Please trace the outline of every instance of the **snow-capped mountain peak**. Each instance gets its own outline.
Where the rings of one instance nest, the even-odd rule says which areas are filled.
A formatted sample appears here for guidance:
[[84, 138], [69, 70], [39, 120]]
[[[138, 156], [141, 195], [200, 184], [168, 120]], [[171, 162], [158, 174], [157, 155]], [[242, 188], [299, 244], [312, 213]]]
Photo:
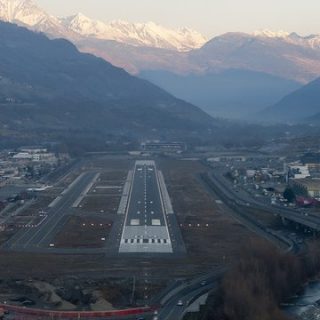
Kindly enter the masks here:
[[96, 36], [98, 39], [100, 35], [106, 32], [106, 26], [103, 22], [99, 21], [95, 21], [89, 18], [83, 14], [82, 13], [78, 13], [78, 14], [60, 19], [60, 21], [64, 27], [83, 36]]
[[18, 21], [30, 26], [35, 25], [48, 16], [45, 12], [38, 7], [33, 0], [0, 0], [0, 15], [1, 19], [5, 21], [12, 22]]
[[302, 36], [296, 33], [291, 33], [283, 31], [278, 31], [276, 32], [265, 29], [266, 30], [258, 31], [257, 31], [252, 34], [256, 37], [270, 38], [277, 39], [287, 42], [287, 43], [309, 48], [318, 49], [320, 48], [320, 35], [316, 35]]
[[259, 30], [254, 32], [253, 35], [257, 37], [275, 38], [287, 38], [290, 34], [291, 33], [281, 30], [277, 31], [273, 31], [266, 29], [262, 29], [264, 30]]
[[28, 27], [33, 30], [44, 32], [55, 37], [64, 37], [72, 40], [81, 37], [87, 37], [106, 40], [112, 40], [136, 46], [144, 46], [169, 49], [182, 51], [186, 51], [200, 47], [208, 40], [199, 33], [188, 28], [183, 28], [176, 30], [166, 28], [153, 22], [141, 23], [135, 23], [119, 20], [113, 21], [108, 23], [92, 19], [81, 13], [68, 17], [63, 18], [59, 18], [52, 16], [39, 7], [34, 0], [0, 0], [0, 19], [4, 21], [17, 23]]
[[26, 26], [33, 30], [37, 31], [44, 32], [51, 36], [63, 36], [65, 37], [70, 36], [68, 30], [64, 29], [57, 18], [48, 14], [44, 10], [37, 6], [34, 0], [0, 0], [0, 20], [8, 22], [13, 22], [21, 25]]
[[153, 22], [141, 23], [133, 23], [121, 20], [116, 20], [106, 23], [97, 20], [93, 20], [81, 14], [77, 14], [77, 15], [61, 19], [64, 26], [86, 37], [90, 36], [98, 39], [113, 40], [137, 46], [146, 46], [170, 49], [175, 49], [181, 51], [185, 51], [200, 47], [208, 40], [199, 33], [188, 28], [183, 28], [176, 30], [169, 29]]

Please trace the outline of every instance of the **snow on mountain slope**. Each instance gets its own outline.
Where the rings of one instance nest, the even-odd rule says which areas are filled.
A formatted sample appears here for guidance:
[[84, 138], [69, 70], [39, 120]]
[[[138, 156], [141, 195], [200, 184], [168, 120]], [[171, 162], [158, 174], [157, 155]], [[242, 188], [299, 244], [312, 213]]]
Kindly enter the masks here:
[[252, 34], [257, 37], [275, 38], [286, 38], [291, 34], [289, 33], [281, 30], [279, 31], [273, 31], [266, 29], [262, 30], [256, 31]]
[[[188, 28], [182, 28], [175, 30], [166, 28], [153, 22], [143, 23], [132, 23], [120, 20], [107, 23], [100, 21], [91, 19], [80, 13], [69, 17], [59, 19], [49, 14], [39, 7], [34, 0], [0, 0], [0, 19], [9, 22], [14, 22], [26, 26], [36, 31], [40, 31], [56, 37], [65, 37], [71, 40], [77, 40], [81, 37], [104, 40], [112, 40], [134, 46], [143, 46], [181, 51], [188, 51], [202, 47], [208, 41], [205, 37], [196, 31]], [[312, 35], [303, 37], [295, 33], [290, 33], [283, 31], [273, 31], [265, 29], [255, 32], [249, 36], [262, 39], [271, 39], [318, 50], [320, 49], [320, 35]]]
[[45, 32], [52, 36], [66, 37], [72, 40], [81, 36], [107, 40], [113, 40], [135, 46], [144, 46], [182, 51], [186, 51], [200, 47], [208, 40], [199, 33], [188, 28], [183, 28], [176, 30], [172, 30], [156, 24], [152, 22], [146, 23], [131, 23], [124, 21], [114, 21], [110, 23], [106, 23], [88, 18], [82, 14], [78, 14], [73, 16], [59, 19], [50, 15], [38, 6], [34, 0], [0, 0], [0, 19], [4, 21], [11, 22], [26, 26], [36, 31]]
[[281, 40], [286, 42], [304, 47], [316, 49], [320, 49], [320, 35], [314, 35], [304, 36], [306, 37], [301, 36], [296, 33], [290, 33], [285, 31], [279, 30], [281, 31], [273, 31], [266, 29], [263, 30], [255, 31], [252, 36], [263, 38], [272, 38]]
[[47, 33], [48, 35], [56, 37], [75, 37], [75, 35], [64, 27], [57, 18], [49, 14], [38, 6], [33, 0], [0, 0], [0, 20], [8, 22], [16, 23], [27, 27], [35, 31]]
[[176, 30], [172, 30], [152, 22], [144, 23], [132, 23], [119, 20], [108, 23], [109, 24], [99, 21], [93, 20], [80, 13], [77, 15], [61, 19], [62, 24], [69, 29], [82, 35], [88, 37], [93, 37], [99, 39], [112, 40], [136, 46], [145, 46], [169, 49], [175, 49], [181, 51], [186, 51], [200, 47], [208, 40], [203, 36], [197, 32], [188, 28], [183, 28]]
[[48, 15], [44, 11], [37, 7], [33, 1], [29, 0], [0, 0], [0, 15], [3, 20], [9, 22], [19, 21], [31, 26], [37, 24], [44, 19], [48, 18]]
[[288, 42], [305, 47], [315, 49], [320, 49], [320, 35], [312, 35], [304, 37], [301, 36], [295, 33], [291, 33], [289, 37], [287, 39]]
[[76, 15], [63, 18], [60, 19], [60, 22], [65, 26], [71, 29], [75, 32], [76, 32], [85, 36], [94, 36], [98, 38], [102, 35], [109, 31], [106, 25], [102, 22], [97, 20], [97, 21], [92, 20], [81, 13], [76, 14]]
[[320, 74], [320, 35], [301, 36], [292, 32], [263, 30], [251, 34], [235, 32], [223, 34], [208, 41], [199, 33], [187, 28], [183, 28], [176, 30], [166, 28], [153, 22], [143, 23], [132, 23], [119, 20], [108, 23], [91, 19], [82, 14], [61, 18], [54, 17], [38, 7], [35, 0], [0, 0], [0, 20], [12, 22], [25, 26], [35, 31], [41, 31], [52, 37], [61, 37], [72, 41], [81, 51], [94, 54], [132, 73], [138, 73], [142, 70], [165, 70], [175, 72], [180, 74], [199, 73], [203, 74], [228, 69], [243, 69], [252, 71], [263, 72], [304, 83], [314, 79]]
[[31, 0], [0, 0], [0, 16], [2, 20], [9, 22], [15, 22], [24, 24], [31, 27], [36, 27], [43, 28], [46, 24], [51, 27], [54, 26], [59, 27], [59, 21], [55, 17], [48, 15], [45, 11], [41, 9]]

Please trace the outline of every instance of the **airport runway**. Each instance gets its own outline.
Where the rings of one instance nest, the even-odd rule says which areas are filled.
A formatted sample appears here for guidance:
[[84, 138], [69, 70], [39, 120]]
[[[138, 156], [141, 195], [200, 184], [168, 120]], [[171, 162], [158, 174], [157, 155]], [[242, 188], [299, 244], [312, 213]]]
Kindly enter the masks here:
[[83, 173], [68, 186], [48, 207], [46, 211], [47, 216], [39, 226], [26, 228], [20, 230], [4, 244], [0, 248], [6, 250], [50, 253], [75, 254], [104, 254], [108, 256], [116, 256], [125, 253], [133, 253], [151, 256], [159, 254], [166, 254], [170, 257], [175, 257], [180, 254], [185, 254], [186, 250], [179, 226], [171, 204], [162, 173], [158, 170], [154, 161], [137, 161], [133, 170], [130, 170], [123, 191], [123, 196], [120, 202], [117, 216], [105, 247], [101, 248], [73, 248], [67, 249], [54, 247], [54, 236], [62, 229], [70, 214], [74, 212], [74, 206], [78, 204], [79, 200], [87, 190], [89, 185], [96, 179], [97, 175], [95, 171]]
[[78, 177], [51, 205], [52, 206], [46, 210], [47, 218], [37, 227], [33, 227], [22, 229], [19, 231], [2, 246], [3, 249], [21, 250], [25, 250], [27, 251], [42, 248], [48, 248], [50, 244], [51, 244], [55, 234], [63, 227], [64, 223], [63, 223], [67, 216], [72, 206], [86, 188], [96, 176], [97, 172], [87, 172]]
[[123, 227], [119, 250], [120, 253], [173, 253], [172, 243], [169, 231], [167, 219], [159, 183], [158, 172], [154, 161], [136, 161], [133, 175], [133, 179], [128, 199], [125, 221]]

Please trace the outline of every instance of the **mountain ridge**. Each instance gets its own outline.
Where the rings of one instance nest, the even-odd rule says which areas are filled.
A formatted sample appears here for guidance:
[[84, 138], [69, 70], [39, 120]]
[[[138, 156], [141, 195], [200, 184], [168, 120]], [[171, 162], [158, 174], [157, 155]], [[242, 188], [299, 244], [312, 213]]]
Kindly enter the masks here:
[[230, 32], [215, 37], [208, 41], [199, 33], [187, 28], [172, 30], [153, 23], [131, 23], [123, 21], [115, 21], [108, 23], [92, 20], [81, 13], [67, 18], [59, 18], [52, 16], [36, 5], [35, 0], [0, 0], [0, 19], [25, 26], [35, 31], [43, 32], [54, 38], [61, 37], [66, 38], [76, 44], [81, 51], [91, 53], [103, 58], [115, 65], [124, 68], [131, 73], [136, 74], [148, 70], [161, 70], [173, 72], [179, 74], [202, 74], [218, 72], [228, 69], [240, 69], [257, 72], [263, 72], [290, 80], [306, 83], [316, 78], [320, 73], [320, 35], [312, 35], [303, 37], [295, 33], [290, 33], [283, 31], [275, 32], [268, 30], [255, 31], [251, 34], [238, 32]]
[[302, 87], [296, 90], [282, 98], [279, 102], [274, 105], [267, 108], [260, 114], [261, 118], [275, 122], [312, 122], [312, 118], [319, 118], [320, 112], [320, 78], [318, 78], [313, 81]]
[[[21, 23], [31, 28], [36, 31], [47, 32], [54, 36], [65, 36], [69, 38], [88, 37], [105, 40], [112, 40], [135, 46], [145, 46], [158, 48], [175, 50], [185, 52], [200, 48], [208, 42], [227, 34], [219, 35], [209, 39], [198, 32], [189, 28], [185, 27], [174, 30], [162, 26], [153, 22], [141, 23], [132, 23], [121, 20], [106, 22], [92, 19], [81, 13], [62, 18], [51, 15], [37, 5], [34, 0], [0, 0], [0, 19], [9, 22]], [[305, 36], [301, 36], [294, 32], [290, 33], [282, 30], [274, 31], [267, 29], [263, 29], [246, 34], [252, 38], [263, 39], [272, 39], [314, 49], [320, 49], [320, 35], [316, 34]], [[240, 32], [237, 34], [244, 34]]]
[[182, 52], [201, 47], [207, 40], [203, 35], [193, 30], [185, 27], [175, 30], [166, 28], [153, 22], [141, 23], [130, 23], [126, 21], [118, 20], [107, 23], [97, 20], [93, 20], [80, 13], [76, 14], [76, 15], [60, 19], [60, 20], [65, 27], [83, 36], [104, 40], [113, 40], [135, 46], [144, 46], [182, 51]]
[[212, 118], [197, 107], [176, 98], [148, 81], [137, 78], [103, 60], [92, 55], [82, 53], [69, 41], [62, 39], [51, 40], [43, 34], [36, 33], [10, 23], [0, 22], [0, 108], [1, 112], [0, 125], [0, 135], [3, 131], [16, 132], [24, 134], [36, 134], [43, 137], [55, 131], [59, 137], [69, 132], [94, 132], [102, 137], [109, 133], [122, 135], [135, 136], [180, 137], [192, 135], [196, 132], [205, 132], [216, 125]]
[[109, 23], [91, 19], [80, 13], [73, 16], [62, 18], [58, 18], [49, 14], [38, 6], [34, 0], [0, 0], [0, 19], [7, 22], [14, 22], [30, 28], [35, 31], [45, 32], [55, 37], [66, 37], [70, 40], [75, 40], [80, 37], [90, 37], [107, 40], [115, 40], [122, 43], [126, 43], [135, 46], [149, 46], [157, 48], [162, 48], [181, 51], [187, 51], [192, 49], [201, 47], [207, 40], [202, 34], [189, 28], [182, 28], [175, 30], [161, 26], [152, 22], [146, 23], [131, 23], [124, 21], [113, 21]]

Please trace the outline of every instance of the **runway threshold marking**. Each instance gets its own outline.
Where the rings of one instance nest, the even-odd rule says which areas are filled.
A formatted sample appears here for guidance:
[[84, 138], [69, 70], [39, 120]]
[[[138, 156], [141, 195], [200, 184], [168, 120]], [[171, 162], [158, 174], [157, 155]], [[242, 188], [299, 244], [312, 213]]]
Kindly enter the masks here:
[[[123, 227], [119, 250], [120, 253], [138, 252], [151, 253], [172, 253], [173, 251], [162, 197], [159, 184], [156, 166], [154, 161], [136, 161], [134, 171], [132, 185], [128, 199], [125, 222]], [[143, 184], [144, 189], [142, 193], [145, 199], [144, 204], [144, 221], [145, 225], [132, 225], [132, 219], [128, 217], [134, 215], [137, 211], [131, 212], [131, 203], [133, 207], [133, 199], [132, 197], [133, 189], [139, 185], [135, 183], [135, 179], [141, 177], [141, 176], [137, 174], [138, 171], [143, 173], [145, 178]], [[155, 180], [150, 186], [155, 194], [158, 203], [157, 214], [161, 216], [157, 220], [157, 217], [148, 219], [148, 215], [155, 215], [154, 211], [149, 209], [148, 205], [153, 205], [155, 201], [148, 201], [147, 182], [147, 177], [152, 178], [153, 174]], [[128, 219], [130, 219], [131, 224], [128, 224]], [[139, 194], [136, 189], [134, 193]], [[139, 202], [134, 202], [134, 204], [139, 203]]]

